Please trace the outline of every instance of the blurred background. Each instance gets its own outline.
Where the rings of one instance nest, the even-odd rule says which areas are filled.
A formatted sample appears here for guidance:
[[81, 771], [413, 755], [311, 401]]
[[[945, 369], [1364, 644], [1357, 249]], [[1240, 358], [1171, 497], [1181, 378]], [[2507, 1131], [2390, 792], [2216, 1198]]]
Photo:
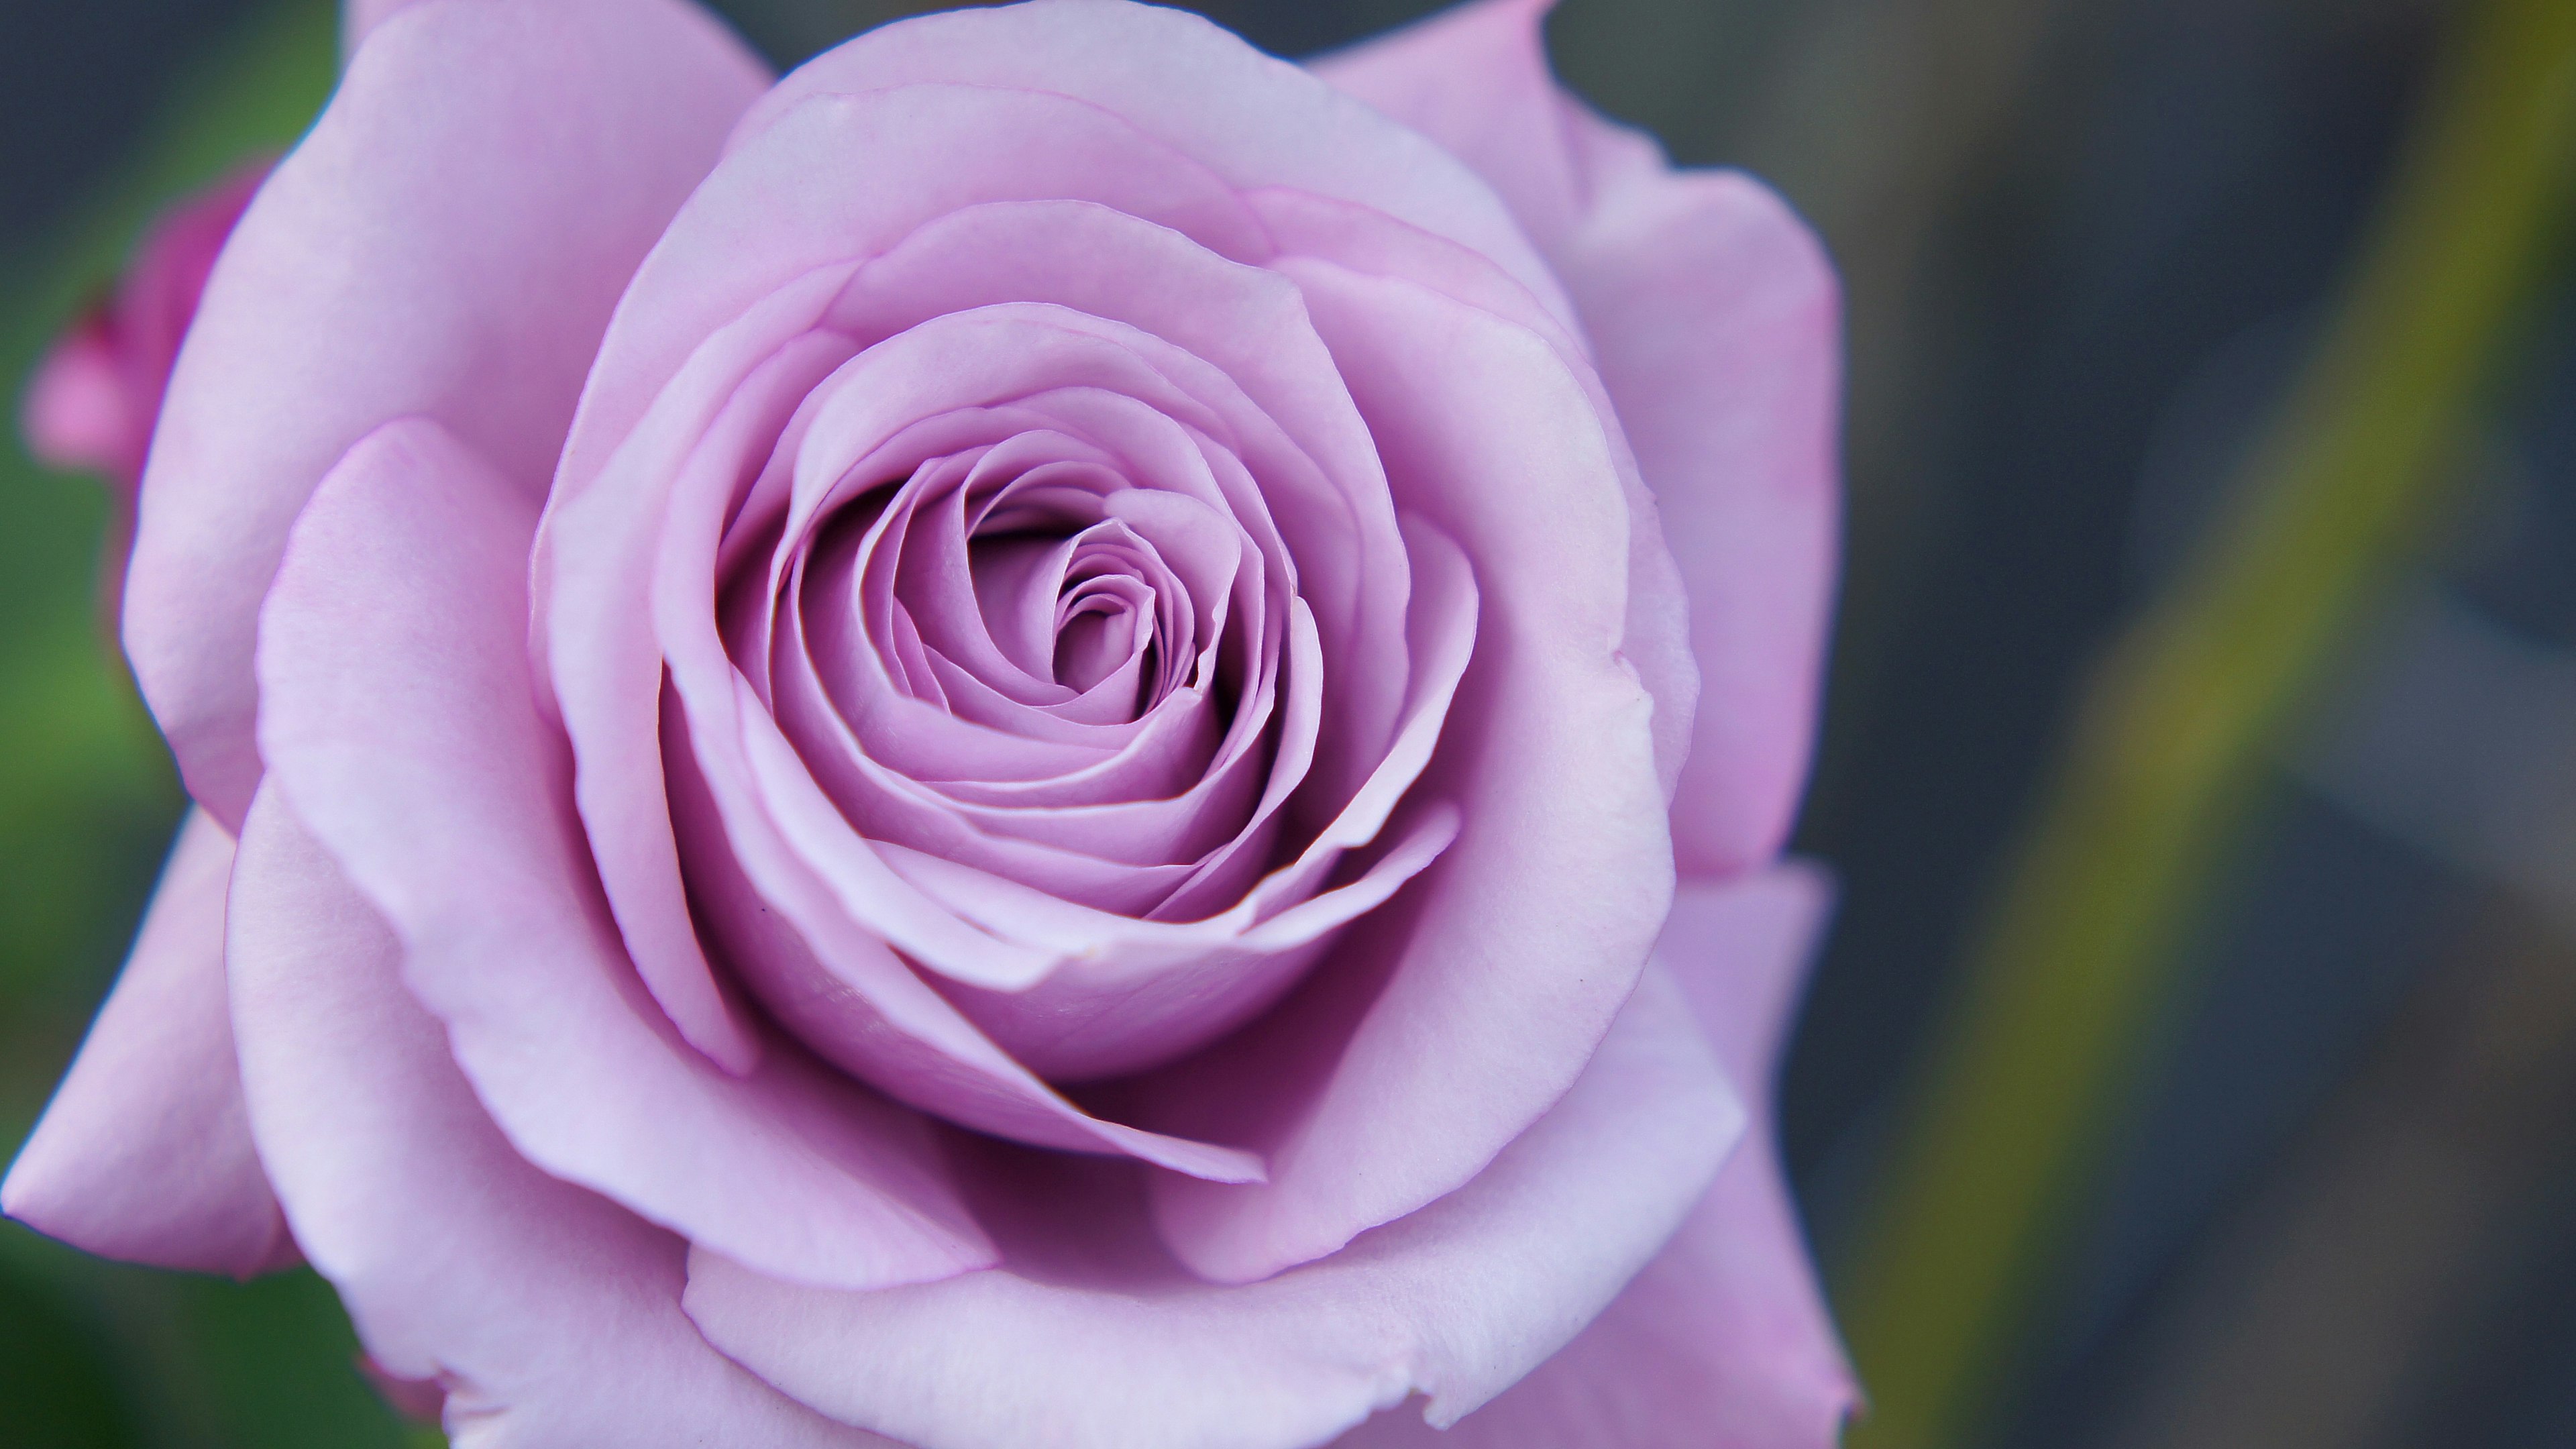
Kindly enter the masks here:
[[[1567, 83], [1693, 163], [1745, 166], [1770, 180], [1822, 231], [1845, 273], [1849, 313], [1849, 553], [1821, 762], [1796, 844], [1839, 872], [1843, 900], [1787, 1064], [1783, 1130], [1799, 1196], [1876, 1408], [1853, 1444], [2024, 1449], [2498, 1449], [2576, 1444], [2576, 282], [2564, 225], [2576, 151], [2576, 40], [2564, 0], [1564, 0], [1550, 32]], [[95, 557], [110, 508], [94, 481], [40, 471], [11, 440], [0, 452], [0, 1151], [24, 1136], [114, 973], [181, 800], [97, 616]], [[297, 133], [329, 91], [332, 9], [309, 0], [7, 0], [0, 21], [0, 376], [14, 391], [46, 339], [100, 289], [156, 207]], [[301, 1273], [240, 1285], [105, 1265], [0, 1226], [0, 1443], [51, 1446], [355, 1446], [434, 1442], [374, 1399], [328, 1289]], [[1230, 0], [1199, 7], [1275, 53], [1305, 56], [1430, 11], [1412, 0]], [[907, 7], [848, 0], [729, 0], [716, 6], [782, 66]]]

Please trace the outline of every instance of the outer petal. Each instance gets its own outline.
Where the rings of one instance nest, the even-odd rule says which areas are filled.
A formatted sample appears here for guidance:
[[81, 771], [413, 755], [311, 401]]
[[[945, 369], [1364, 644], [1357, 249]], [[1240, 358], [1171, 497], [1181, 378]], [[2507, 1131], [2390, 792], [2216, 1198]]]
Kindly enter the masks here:
[[835, 1078], [789, 1046], [772, 1047], [753, 1073], [733, 1077], [684, 1045], [642, 992], [610, 925], [573, 816], [563, 742], [538, 717], [526, 652], [526, 559], [536, 508], [431, 422], [405, 419], [370, 436], [324, 481], [297, 527], [263, 618], [259, 668], [264, 700], [262, 741], [277, 788], [405, 943], [404, 979], [450, 1030], [457, 1059], [496, 1118], [529, 1158], [688, 1235], [802, 1280], [856, 1287], [928, 1279], [991, 1261], [988, 1247], [952, 1195], [916, 1118]]
[[[1742, 1127], [1741, 1113], [1671, 981], [1649, 976], [1577, 1086], [1470, 1185], [1418, 1213], [1364, 1235], [1339, 1254], [1252, 1285], [1224, 1288], [1187, 1278], [1135, 1230], [1136, 1204], [1112, 1193], [1058, 1192], [1032, 1212], [1029, 1182], [1008, 1185], [1021, 1216], [1009, 1266], [932, 1285], [867, 1294], [826, 1294], [768, 1280], [703, 1252], [692, 1255], [687, 1310], [721, 1348], [788, 1392], [826, 1412], [929, 1449], [1279, 1449], [1322, 1443], [1369, 1412], [1421, 1392], [1432, 1420], [1446, 1424], [1511, 1383], [1587, 1323], [1664, 1240]], [[1124, 1219], [1132, 1232], [1123, 1242], [1102, 1229]]]
[[1564, 95], [1549, 76], [1539, 27], [1549, 0], [1483, 0], [1318, 64], [1325, 79], [1448, 146], [1504, 195], [1566, 283], [1636, 455], [1690, 598], [1689, 632], [1703, 687], [1672, 819], [1682, 873], [1730, 873], [1769, 857], [1786, 833], [1806, 776], [1831, 598], [1838, 519], [1839, 293], [1819, 243], [1772, 192], [1737, 172], [1672, 170], [1649, 138], [1603, 120]]
[[1119, 0], [1034, 0], [1014, 6], [954, 10], [879, 27], [810, 61], [788, 76], [743, 119], [737, 146], [809, 96], [940, 81], [1059, 93], [1102, 107], [1208, 166], [1236, 187], [1290, 186], [1365, 204], [1486, 253], [1561, 313], [1568, 311], [1555, 281], [1495, 196], [1453, 158], [1321, 87], [1295, 66], [1272, 59], [1197, 15]]
[[295, 1249], [251, 1141], [227, 1008], [222, 955], [226, 883], [234, 856], [233, 840], [200, 810], [184, 822], [132, 953], [69, 1073], [0, 1187], [0, 1211], [90, 1252], [158, 1266], [247, 1276], [295, 1261]]
[[1641, 970], [1669, 907], [1670, 850], [1651, 732], [1655, 704], [1622, 654], [1631, 533], [1606, 423], [1563, 360], [1540, 336], [1406, 280], [1358, 275], [1308, 258], [1283, 259], [1377, 439], [1399, 507], [1419, 513], [1455, 541], [1475, 569], [1481, 596], [1475, 652], [1415, 800], [1454, 800], [1463, 814], [1457, 841], [1401, 895], [1348, 929], [1335, 953], [1293, 997], [1217, 1049], [1138, 1080], [1143, 1126], [1256, 1148], [1272, 1167], [1269, 1183], [1233, 1186], [1167, 1178], [1155, 1182], [1156, 1218], [1178, 1255], [1211, 1279], [1243, 1282], [1334, 1251], [1363, 1229], [1391, 1221], [1466, 1183], [1575, 1081]]
[[341, 46], [344, 58], [354, 55], [371, 32], [395, 14], [422, 2], [422, 0], [345, 0], [342, 7]]
[[1814, 869], [1791, 864], [1723, 886], [1684, 885], [1657, 955], [1683, 984], [1734, 1080], [1745, 1085], [1757, 1123], [1668, 1246], [1591, 1326], [1537, 1371], [1442, 1436], [1404, 1412], [1380, 1416], [1341, 1442], [1352, 1449], [1829, 1449], [1857, 1398], [1782, 1179], [1768, 1120], [1769, 1082], [1830, 888]]
[[373, 1360], [389, 1376], [443, 1386], [448, 1431], [466, 1449], [752, 1445], [797, 1449], [887, 1449], [879, 1439], [820, 1420], [712, 1352], [679, 1310], [684, 1244], [600, 1198], [543, 1174], [513, 1152], [455, 1067], [439, 1025], [401, 987], [398, 942], [273, 793], [262, 791], [247, 821], [232, 902], [231, 983], [254, 1129], [311, 1261], [339, 1288]]
[[421, 411], [444, 420], [535, 496], [543, 490], [593, 351], [620, 288], [763, 81], [761, 68], [704, 13], [680, 0], [557, 0], [544, 4], [433, 0], [389, 19], [370, 37], [314, 131], [262, 189], [218, 263], [172, 381], [145, 480], [125, 632], [137, 674], [195, 795], [220, 821], [237, 826], [258, 776], [251, 663], [257, 611], [292, 520], [321, 474], [361, 435], [392, 416]]

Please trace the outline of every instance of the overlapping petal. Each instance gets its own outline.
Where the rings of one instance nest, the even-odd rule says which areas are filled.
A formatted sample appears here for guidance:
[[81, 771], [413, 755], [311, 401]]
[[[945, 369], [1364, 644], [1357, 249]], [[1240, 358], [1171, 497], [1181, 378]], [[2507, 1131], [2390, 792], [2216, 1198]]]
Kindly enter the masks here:
[[1434, 1421], [1447, 1424], [1503, 1389], [1577, 1332], [1660, 1245], [1743, 1127], [1742, 1113], [1671, 981], [1650, 976], [1576, 1087], [1464, 1189], [1323, 1259], [1257, 1283], [1227, 1288], [1193, 1278], [1161, 1255], [1125, 1175], [983, 1153], [980, 1202], [1006, 1248], [1003, 1266], [932, 1285], [864, 1295], [817, 1292], [763, 1277], [705, 1251], [692, 1254], [687, 1308], [715, 1344], [806, 1404], [926, 1449], [1003, 1449], [1041, 1443], [1075, 1449], [1284, 1449], [1320, 1444], [1370, 1412], [1421, 1394]]
[[139, 679], [201, 805], [236, 827], [259, 776], [251, 663], [257, 612], [291, 522], [317, 480], [360, 435], [404, 412], [438, 416], [535, 497], [542, 491], [601, 330], [626, 279], [766, 79], [760, 66], [705, 13], [679, 0], [515, 4], [500, 0], [429, 0], [382, 21], [353, 59], [332, 104], [258, 195], [217, 266], [173, 377], [146, 473], [125, 633]]
[[1185, 1262], [1220, 1281], [1246, 1281], [1331, 1252], [1362, 1230], [1409, 1213], [1467, 1181], [1573, 1082], [1632, 986], [1667, 907], [1672, 876], [1650, 725], [1656, 705], [1622, 658], [1630, 525], [1605, 424], [1560, 354], [1536, 334], [1411, 282], [1284, 258], [1370, 427], [1399, 502], [1454, 539], [1476, 570], [1482, 599], [1474, 656], [1419, 792], [1463, 803], [1458, 839], [1414, 888], [1343, 935], [1330, 970], [1215, 1052], [1137, 1083], [1148, 1123], [1262, 1149], [1272, 1168], [1268, 1183], [1233, 1188], [1168, 1180], [1154, 1184], [1159, 1224]]
[[[1858, 1396], [1813, 1272], [1768, 1126], [1755, 1125], [1662, 1251], [1579, 1336], [1527, 1377], [1442, 1435], [1406, 1412], [1381, 1415], [1338, 1442], [1341, 1449], [1693, 1449], [1715, 1443], [1734, 1449], [1830, 1449]], [[1656, 954], [1679, 984], [1758, 1125], [1769, 1120], [1771, 1080], [1830, 888], [1814, 868], [1793, 863], [1718, 886], [1685, 883]]]
[[133, 950], [66, 1078], [0, 1185], [0, 1210], [45, 1233], [107, 1256], [159, 1266], [246, 1276], [294, 1262], [297, 1254], [251, 1140], [226, 999], [223, 956], [225, 890], [234, 854], [233, 840], [202, 811], [192, 811], [181, 828]]
[[1443, 144], [1496, 188], [1565, 282], [1654, 501], [1689, 597], [1688, 637], [1702, 689], [1672, 812], [1677, 856], [1685, 874], [1726, 875], [1772, 856], [1785, 836], [1806, 776], [1831, 605], [1838, 523], [1839, 294], [1816, 238], [1769, 189], [1739, 172], [1671, 169], [1651, 138], [1604, 120], [1558, 89], [1549, 72], [1540, 25], [1553, 0], [1479, 0], [1316, 64], [1324, 79]]
[[293, 810], [403, 941], [402, 977], [447, 1028], [459, 1064], [518, 1148], [554, 1174], [593, 1187], [654, 1221], [804, 1280], [858, 1286], [934, 1278], [987, 1260], [982, 1236], [951, 1194], [916, 1120], [836, 1079], [791, 1046], [772, 1047], [748, 1075], [730, 1075], [687, 1046], [646, 995], [607, 921], [572, 815], [561, 747], [540, 720], [526, 658], [525, 572], [535, 505], [435, 423], [412, 418], [371, 433], [328, 477], [298, 524], [261, 623], [262, 747]]
[[567, 1444], [754, 1444], [785, 1449], [893, 1449], [875, 1436], [824, 1421], [716, 1353], [680, 1311], [685, 1243], [603, 1199], [534, 1168], [494, 1126], [450, 1054], [446, 1034], [399, 979], [405, 947], [272, 790], [263, 788], [247, 820], [232, 896], [230, 996], [239, 1027], [251, 1122], [300, 1241], [346, 1303], [373, 1362], [386, 1374], [443, 1392], [448, 1433], [464, 1449], [550, 1449]]

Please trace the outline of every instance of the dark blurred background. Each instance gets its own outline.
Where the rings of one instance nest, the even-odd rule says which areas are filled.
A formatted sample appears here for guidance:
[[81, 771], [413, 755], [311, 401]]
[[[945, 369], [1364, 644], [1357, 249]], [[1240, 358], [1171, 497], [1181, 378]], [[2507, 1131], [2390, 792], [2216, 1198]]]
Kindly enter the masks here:
[[[1561, 74], [1602, 109], [1655, 131], [1683, 163], [1740, 165], [1767, 177], [1822, 231], [1844, 270], [1849, 301], [1849, 550], [1823, 757], [1797, 842], [1839, 872], [1844, 893], [1786, 1072], [1783, 1134], [1810, 1230], [1840, 1294], [1868, 1293], [1842, 1271], [1884, 1194], [1907, 1104], [2097, 657], [2223, 520], [2248, 449], [2327, 325], [2465, 5], [2435, 0], [1565, 0], [1550, 29]], [[2576, 292], [2554, 241], [2516, 303], [2440, 504], [2265, 754], [2224, 852], [2199, 889], [2072, 1156], [2072, 1186], [2049, 1197], [2008, 1320], [1943, 1442], [2037, 1449], [2576, 1445], [2576, 786]], [[0, 470], [0, 1148], [24, 1133], [112, 975], [179, 797], [87, 611], [101, 505], [90, 483], [37, 473], [13, 451]], [[9, 0], [0, 19], [0, 316], [11, 379], [124, 245], [188, 160], [190, 103], [306, 114], [327, 81], [327, 18], [295, 0]], [[299, 1275], [242, 1287], [96, 1265], [12, 1226], [0, 1230], [0, 1442], [35, 1445], [390, 1445], [407, 1434], [367, 1395], [327, 1290]], [[1312, 54], [1436, 8], [1406, 0], [1234, 0], [1198, 7], [1278, 54]], [[732, 0], [717, 7], [782, 65], [905, 7], [830, 0]]]

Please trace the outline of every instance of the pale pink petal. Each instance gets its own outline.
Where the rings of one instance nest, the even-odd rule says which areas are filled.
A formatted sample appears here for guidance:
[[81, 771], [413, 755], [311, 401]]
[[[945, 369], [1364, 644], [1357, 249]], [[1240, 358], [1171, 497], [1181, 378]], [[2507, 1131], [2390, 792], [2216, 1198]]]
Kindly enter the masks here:
[[[758, 131], [738, 139], [642, 264], [606, 335], [563, 458], [557, 492], [569, 499], [584, 492], [707, 338], [814, 271], [880, 254], [927, 221], [982, 202], [1055, 198], [1094, 201], [1178, 231], [1223, 256], [1256, 261], [1268, 251], [1263, 233], [1221, 177], [1107, 110], [1061, 95], [966, 85], [910, 84], [862, 95], [815, 94], [778, 112], [777, 91]], [[848, 164], [817, 167], [817, 156], [851, 158]]]
[[373, 31], [392, 16], [425, 0], [342, 0], [341, 51], [344, 61], [354, 55]]
[[1739, 173], [1626, 173], [1578, 239], [1586, 264], [1567, 266], [1606, 380], [1661, 512], [1664, 534], [1685, 581], [1701, 688], [1693, 738], [1672, 813], [1677, 863], [1686, 874], [1724, 875], [1771, 858], [1788, 833], [1808, 776], [1833, 598], [1839, 535], [1840, 318], [1837, 286], [1816, 240], [1771, 191]]
[[599, 1197], [542, 1173], [513, 1152], [451, 1060], [442, 1026], [405, 991], [398, 972], [403, 946], [272, 791], [261, 791], [246, 824], [231, 904], [231, 1000], [240, 1038], [251, 1124], [309, 1259], [338, 1289], [379, 1372], [445, 1394], [446, 1427], [460, 1449], [545, 1449], [594, 1444], [649, 1449], [728, 1444], [783, 1449], [894, 1449], [873, 1436], [823, 1421], [715, 1353], [680, 1311], [685, 1244]]
[[[1260, 247], [1260, 231], [1219, 181], [1107, 113], [1064, 97], [925, 85], [871, 96], [814, 98], [728, 156], [679, 214], [643, 265], [609, 329], [564, 453], [537, 559], [544, 672], [577, 748], [579, 801], [618, 920], [648, 980], [699, 978], [707, 970], [681, 902], [655, 718], [663, 671], [640, 587], [652, 571], [668, 475], [701, 441], [748, 377], [818, 328], [856, 259], [888, 249], [927, 220], [978, 201], [1041, 196], [1094, 200], [1181, 231], [1220, 253]], [[863, 159], [819, 166], [818, 157]]]
[[1645, 477], [1690, 598], [1689, 632], [1703, 687], [1672, 818], [1683, 873], [1728, 874], [1769, 858], [1786, 834], [1806, 777], [1833, 585], [1839, 514], [1840, 299], [1830, 266], [1813, 234], [1769, 190], [1739, 172], [1671, 169], [1651, 139], [1603, 120], [1558, 90], [1548, 71], [1539, 27], [1548, 0], [1482, 0], [1318, 64], [1325, 79], [1451, 148], [1501, 192], [1566, 284]]
[[234, 852], [232, 839], [202, 811], [192, 811], [183, 824], [131, 955], [72, 1067], [0, 1187], [0, 1209], [39, 1230], [97, 1254], [159, 1266], [248, 1276], [294, 1262], [296, 1253], [250, 1138], [225, 995], [223, 960], [224, 898]]
[[371, 433], [324, 481], [295, 529], [262, 619], [259, 671], [264, 700], [261, 741], [279, 790], [404, 943], [403, 978], [449, 1029], [459, 1064], [510, 1138], [530, 1159], [655, 1221], [801, 1280], [852, 1285], [920, 1281], [990, 1261], [988, 1246], [955, 1199], [918, 1118], [838, 1079], [788, 1043], [772, 1044], [751, 1073], [732, 1076], [683, 1043], [634, 977], [580, 845], [562, 740], [539, 716], [527, 658], [526, 562], [536, 505], [434, 423], [410, 418]]
[[1547, 70], [1542, 23], [1556, 0], [1470, 0], [1413, 24], [1308, 62], [1307, 69], [1332, 86], [1434, 141], [1465, 163], [1501, 196], [1522, 228], [1545, 250], [1554, 250], [1578, 223], [1588, 202], [1585, 183], [1569, 156], [1569, 104]]
[[1198, 15], [1113, 0], [1034, 0], [1009, 7], [956, 10], [882, 26], [817, 57], [785, 78], [746, 115], [736, 136], [740, 146], [809, 97], [923, 83], [954, 83], [1066, 95], [1104, 108], [1211, 169], [1235, 187], [1289, 186], [1360, 203], [1466, 244], [1493, 259], [1563, 315], [1570, 315], [1556, 283], [1491, 190], [1448, 154], [1338, 96], [1293, 65], [1268, 57]]
[[1662, 1244], [1742, 1128], [1742, 1113], [1672, 983], [1650, 975], [1575, 1088], [1467, 1187], [1325, 1259], [1250, 1285], [1224, 1287], [1192, 1279], [1155, 1249], [1122, 1169], [1066, 1173], [1035, 1160], [987, 1160], [1006, 1266], [936, 1284], [865, 1294], [829, 1293], [776, 1282], [703, 1251], [692, 1253], [686, 1306], [714, 1343], [788, 1393], [830, 1415], [929, 1449], [1301, 1449], [1417, 1392], [1435, 1421], [1450, 1422], [1503, 1389], [1576, 1334]]
[[[1405, 280], [1530, 331], [1556, 352], [1606, 421], [1617, 416], [1585, 339], [1489, 259], [1457, 244], [1369, 209], [1275, 187], [1246, 197], [1272, 233], [1282, 258], [1309, 256], [1357, 273]], [[1675, 792], [1687, 752], [1701, 682], [1688, 639], [1688, 606], [1678, 569], [1664, 541], [1656, 507], [1624, 433], [1612, 424], [1606, 440], [1629, 513], [1627, 617], [1619, 649], [1657, 703], [1652, 724], [1657, 775], [1669, 800]]]
[[[1665, 1249], [1582, 1334], [1524, 1380], [1443, 1434], [1403, 1410], [1380, 1416], [1338, 1442], [1347, 1449], [1830, 1449], [1858, 1399], [1854, 1380], [1834, 1334], [1767, 1126], [1756, 1125]], [[1770, 1080], [1830, 889], [1813, 868], [1792, 864], [1715, 887], [1684, 884], [1657, 957], [1680, 980], [1759, 1124], [1767, 1123]]]
[[[723, 134], [764, 82], [761, 67], [704, 12], [679, 0], [436, 0], [409, 8], [374, 31], [312, 132], [271, 177], [223, 253], [174, 374], [145, 480], [125, 634], [138, 677], [196, 798], [222, 822], [237, 825], [259, 773], [251, 660], [258, 608], [292, 520], [317, 480], [357, 438], [391, 417], [418, 411], [438, 418], [487, 455], [532, 499], [542, 494], [607, 314], [637, 262], [714, 156]], [[723, 1038], [701, 998], [676, 1011], [698, 1033]]]
[[1417, 512], [1460, 547], [1480, 591], [1473, 658], [1412, 802], [1455, 801], [1462, 814], [1457, 842], [1403, 894], [1353, 925], [1307, 985], [1218, 1049], [1136, 1083], [1143, 1125], [1258, 1149], [1271, 1167], [1268, 1183], [1234, 1186], [1162, 1178], [1153, 1185], [1159, 1225], [1183, 1261], [1218, 1281], [1247, 1281], [1332, 1252], [1361, 1230], [1403, 1216], [1469, 1180], [1574, 1081], [1641, 970], [1668, 907], [1672, 871], [1651, 725], [1657, 707], [1622, 654], [1632, 526], [1608, 428], [1565, 359], [1539, 335], [1406, 280], [1356, 274], [1316, 260], [1282, 259], [1376, 437], [1399, 508]]

